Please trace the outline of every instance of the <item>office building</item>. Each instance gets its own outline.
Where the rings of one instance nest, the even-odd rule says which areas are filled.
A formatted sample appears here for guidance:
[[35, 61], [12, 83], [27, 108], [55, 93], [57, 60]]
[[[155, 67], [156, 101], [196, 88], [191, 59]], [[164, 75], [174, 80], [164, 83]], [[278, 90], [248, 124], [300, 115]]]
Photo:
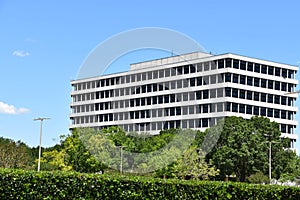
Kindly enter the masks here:
[[160, 130], [179, 127], [203, 130], [217, 123], [218, 119], [228, 116], [240, 116], [246, 118], [250, 118], [255, 115], [267, 117], [279, 123], [282, 136], [290, 138], [292, 149], [297, 138], [295, 131], [297, 123], [295, 116], [297, 109], [295, 105], [297, 94], [289, 93], [294, 91], [298, 82], [295, 78], [298, 67], [290, 65], [228, 53], [227, 54], [213, 55], [201, 52], [196, 52], [133, 64], [131, 64], [130, 71], [76, 80], [71, 82], [72, 87], [71, 122], [70, 128], [83, 127], [93, 127], [99, 129], [114, 125], [122, 126], [126, 131], [148, 132], [156, 135]]

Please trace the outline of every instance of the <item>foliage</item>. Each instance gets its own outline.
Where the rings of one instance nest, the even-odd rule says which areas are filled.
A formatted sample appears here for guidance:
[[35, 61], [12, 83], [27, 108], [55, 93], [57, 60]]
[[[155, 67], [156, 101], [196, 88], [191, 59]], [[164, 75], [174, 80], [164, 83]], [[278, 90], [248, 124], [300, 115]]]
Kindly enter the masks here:
[[31, 162], [28, 149], [26, 145], [20, 141], [15, 142], [15, 141], [8, 139], [2, 138], [1, 136], [0, 141], [0, 167], [5, 168], [24, 168], [28, 169], [31, 164]]
[[91, 154], [84, 144], [80, 137], [80, 135], [85, 133], [92, 134], [97, 132], [93, 129], [87, 128], [89, 129], [76, 129], [72, 131], [72, 134], [65, 139], [62, 144], [63, 148], [65, 151], [66, 155], [64, 159], [65, 159], [66, 166], [67, 165], [72, 167], [72, 169], [78, 172], [97, 172], [101, 171], [106, 168], [104, 167], [102, 163]]
[[269, 183], [269, 179], [268, 176], [264, 175], [264, 173], [263, 173], [259, 171], [260, 172], [256, 172], [256, 173], [251, 175], [248, 177], [247, 178], [247, 182], [252, 183], [260, 184], [265, 183], [263, 184]]
[[179, 159], [176, 163], [177, 176], [180, 178], [186, 178], [188, 177], [192, 179], [199, 180], [207, 180], [211, 177], [213, 177], [219, 174], [219, 170], [215, 169], [215, 167], [211, 163], [206, 163], [205, 158], [205, 156], [202, 151], [193, 146], [191, 147], [185, 151], [181, 159]]
[[262, 200], [267, 199], [300, 199], [300, 188], [283, 186], [269, 185], [244, 184], [242, 183], [199, 181], [186, 181], [171, 179], [166, 180], [162, 179], [156, 179], [147, 177], [111, 175], [83, 174], [71, 172], [40, 172], [13, 170], [0, 170], [0, 199], [121, 199], [212, 199], [258, 199]]
[[272, 143], [272, 167], [274, 171], [273, 177], [279, 178], [281, 173], [287, 170], [288, 164], [290, 162], [292, 153], [283, 149], [288, 144], [285, 139], [280, 137], [279, 125], [275, 122], [271, 122], [268, 118], [255, 116], [248, 120], [240, 117], [229, 117], [225, 118], [225, 122], [219, 140], [207, 157], [208, 159], [212, 159], [217, 168], [220, 169], [220, 177], [224, 177], [227, 175], [236, 175], [239, 181], [244, 182], [248, 176], [258, 171], [262, 171], [266, 175], [268, 172], [269, 144], [270, 140]]

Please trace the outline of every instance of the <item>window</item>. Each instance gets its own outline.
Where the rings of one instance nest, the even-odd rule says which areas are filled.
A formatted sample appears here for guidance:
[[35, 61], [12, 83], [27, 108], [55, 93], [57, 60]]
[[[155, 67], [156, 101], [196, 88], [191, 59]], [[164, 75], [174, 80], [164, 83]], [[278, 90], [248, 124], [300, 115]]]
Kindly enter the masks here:
[[275, 67], [275, 76], [280, 76], [280, 68]]
[[189, 114], [194, 114], [194, 106], [189, 106]]
[[142, 98], [141, 99], [141, 106], [145, 106], [146, 100], [145, 102], [145, 97], [144, 97]]
[[165, 69], [165, 77], [170, 77], [170, 69]]
[[275, 90], [280, 90], [280, 82], [276, 81], [275, 82]]
[[183, 88], [185, 88], [189, 87], [189, 83], [187, 79], [183, 79]]
[[193, 65], [190, 65], [190, 73], [195, 73], [196, 71], [196, 67], [193, 63]]
[[171, 81], [170, 84], [171, 89], [176, 89], [176, 82], [175, 81]]
[[259, 115], [259, 107], [258, 106], [254, 106], [254, 115]]
[[272, 94], [268, 94], [268, 103], [273, 103], [273, 95]]
[[252, 100], [252, 91], [247, 91], [247, 98], [248, 100]]
[[158, 104], [162, 104], [163, 102], [163, 96], [161, 95], [159, 96], [158, 97]]
[[245, 99], [245, 90], [240, 90], [240, 94], [239, 98], [244, 99]]
[[223, 112], [223, 103], [217, 103], [217, 112]]
[[170, 97], [170, 102], [172, 103], [176, 102], [176, 99], [175, 94], [171, 94]]
[[274, 116], [275, 118], [279, 118], [280, 116], [280, 114], [278, 113], [280, 113], [278, 109], [275, 109], [274, 112]]
[[261, 79], [261, 86], [262, 88], [266, 88], [266, 79]]
[[203, 118], [202, 121], [202, 127], [208, 127], [208, 119], [207, 118]]
[[177, 75], [182, 75], [182, 66], [178, 66], [180, 67], [176, 67]]
[[266, 109], [267, 108], [263, 107], [261, 109], [261, 116], [266, 116]]
[[216, 75], [211, 75], [210, 78], [210, 84], [215, 84], [216, 82]]
[[268, 66], [268, 73], [269, 75], [273, 75], [274, 73], [274, 67], [272, 66]]
[[182, 88], [182, 80], [177, 80], [177, 88]]
[[269, 89], [273, 89], [273, 82], [275, 81], [269, 80], [268, 81], [268, 87]]
[[253, 84], [253, 77], [251, 77], [247, 76], [247, 85], [248, 85], [252, 86]]
[[232, 66], [232, 59], [228, 58], [226, 60], [226, 68], [231, 68]]
[[241, 84], [245, 85], [246, 83], [246, 76], [244, 75], [240, 75], [240, 84]]
[[184, 67], [184, 74], [189, 74], [189, 66], [187, 65], [185, 66]]
[[238, 104], [236, 103], [232, 103], [232, 112], [238, 112]]
[[218, 69], [224, 68], [224, 61], [225, 60], [222, 59], [218, 60]]
[[201, 86], [202, 84], [202, 77], [197, 77], [197, 86]]
[[164, 78], [164, 70], [159, 70], [159, 78]]
[[148, 72], [148, 80], [151, 80], [152, 78], [152, 72]]
[[211, 112], [216, 112], [215, 106], [217, 105], [215, 104], [210, 104], [210, 112], [213, 113]]
[[255, 87], [259, 87], [260, 81], [260, 79], [258, 78], [254, 78], [254, 85]]
[[208, 104], [204, 104], [202, 107], [203, 113], [208, 113]]
[[201, 91], [196, 91], [196, 99], [199, 100], [201, 99]]
[[281, 124], [281, 131], [282, 133], [286, 133], [286, 125], [285, 124]]
[[292, 70], [288, 70], [288, 78], [294, 79], [294, 71]]
[[239, 113], [245, 113], [245, 105], [244, 104], [240, 104], [239, 107]]
[[181, 115], [181, 107], [176, 107], [176, 115]]
[[225, 96], [227, 97], [231, 97], [231, 88], [226, 87], [225, 90]]
[[259, 101], [259, 93], [258, 92], [254, 92], [254, 99], [255, 101]]
[[210, 98], [216, 98], [216, 89], [210, 89], [209, 92], [210, 94]]
[[253, 63], [249, 62], [248, 61], [247, 70], [247, 71], [251, 71], [252, 73], [253, 69]]
[[220, 74], [216, 75], [218, 76], [218, 83], [223, 83], [224, 81], [224, 74]]
[[293, 84], [290, 84], [289, 82], [288, 87], [288, 92], [292, 92], [293, 88]]
[[233, 68], [238, 69], [239, 69], [239, 60], [234, 59], [233, 62]]
[[237, 74], [233, 74], [233, 83], [238, 83], [238, 75]]
[[183, 106], [182, 109], [182, 115], [187, 115], [188, 113], [188, 106]]
[[281, 99], [281, 105], [286, 105], [287, 103], [287, 97], [282, 96]]
[[231, 111], [231, 103], [229, 102], [225, 102], [226, 107], [226, 111]]
[[280, 96], [279, 95], [275, 95], [274, 100], [275, 105], [276, 104], [280, 104]]
[[234, 97], [238, 98], [238, 89], [233, 88], [232, 91], [232, 97]]
[[231, 82], [231, 74], [230, 73], [226, 73], [225, 76], [225, 82]]
[[182, 94], [183, 96], [183, 101], [188, 101], [189, 94], [187, 92]]
[[267, 111], [267, 116], [269, 117], [273, 117], [273, 109], [272, 108], [268, 108]]
[[189, 128], [194, 128], [194, 120], [188, 120], [189, 122]]
[[190, 78], [189, 80], [191, 88], [192, 87], [196, 86], [195, 85], [195, 78]]
[[202, 63], [198, 63], [197, 66], [197, 72], [202, 72]]
[[195, 100], [195, 92], [189, 92], [189, 101], [191, 101]]
[[213, 70], [217, 69], [217, 61], [213, 61], [209, 64], [211, 64], [211, 70]]
[[157, 79], [158, 77], [158, 71], [156, 70], [157, 71], [153, 71], [153, 79]]
[[252, 106], [251, 105], [247, 105], [246, 108], [246, 114], [252, 114]]
[[282, 119], [286, 119], [286, 111], [285, 110], [281, 110], [281, 117]]
[[240, 69], [242, 70], [246, 70], [246, 62], [244, 61], [240, 61]]
[[209, 76], [204, 76], [203, 79], [203, 85], [208, 85], [209, 83]]
[[218, 88], [217, 91], [217, 97], [223, 97], [223, 88]]
[[171, 68], [171, 76], [176, 76], [176, 69], [175, 68]]
[[204, 65], [204, 71], [209, 71], [209, 62], [205, 62]]
[[263, 74], [267, 74], [267, 66], [266, 65], [262, 65], [261, 68], [261, 73]]
[[208, 99], [209, 95], [209, 91], [207, 90], [203, 90], [203, 99]]
[[255, 65], [254, 69], [254, 72], [260, 73], [260, 65], [256, 63], [255, 63], [254, 67]]
[[281, 91], [287, 91], [287, 83], [281, 83]]
[[282, 77], [287, 78], [287, 69], [282, 69]]

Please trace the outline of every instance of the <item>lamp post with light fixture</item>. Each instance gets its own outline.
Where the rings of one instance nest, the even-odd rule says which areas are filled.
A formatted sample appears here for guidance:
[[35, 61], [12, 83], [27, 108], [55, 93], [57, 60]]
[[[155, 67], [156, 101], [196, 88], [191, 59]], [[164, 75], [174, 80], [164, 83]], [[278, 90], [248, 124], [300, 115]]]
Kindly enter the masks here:
[[37, 170], [38, 172], [40, 171], [40, 167], [41, 153], [42, 137], [42, 125], [44, 120], [47, 120], [51, 118], [46, 118], [38, 117], [40, 118], [35, 118], [34, 121], [40, 121], [40, 135], [39, 150], [38, 162], [38, 166]]

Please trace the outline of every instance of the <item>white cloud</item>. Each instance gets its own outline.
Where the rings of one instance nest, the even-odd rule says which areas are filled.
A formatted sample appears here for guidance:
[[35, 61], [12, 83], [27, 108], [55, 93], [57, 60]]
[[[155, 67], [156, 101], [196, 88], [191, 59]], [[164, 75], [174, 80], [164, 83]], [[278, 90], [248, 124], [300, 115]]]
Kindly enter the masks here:
[[26, 52], [22, 50], [17, 50], [13, 51], [12, 55], [14, 56], [21, 57], [29, 56], [31, 54], [28, 52]]
[[11, 105], [5, 103], [0, 101], [0, 113], [7, 114], [19, 114], [28, 113], [29, 111], [29, 109], [25, 108], [16, 108], [15, 106]]

